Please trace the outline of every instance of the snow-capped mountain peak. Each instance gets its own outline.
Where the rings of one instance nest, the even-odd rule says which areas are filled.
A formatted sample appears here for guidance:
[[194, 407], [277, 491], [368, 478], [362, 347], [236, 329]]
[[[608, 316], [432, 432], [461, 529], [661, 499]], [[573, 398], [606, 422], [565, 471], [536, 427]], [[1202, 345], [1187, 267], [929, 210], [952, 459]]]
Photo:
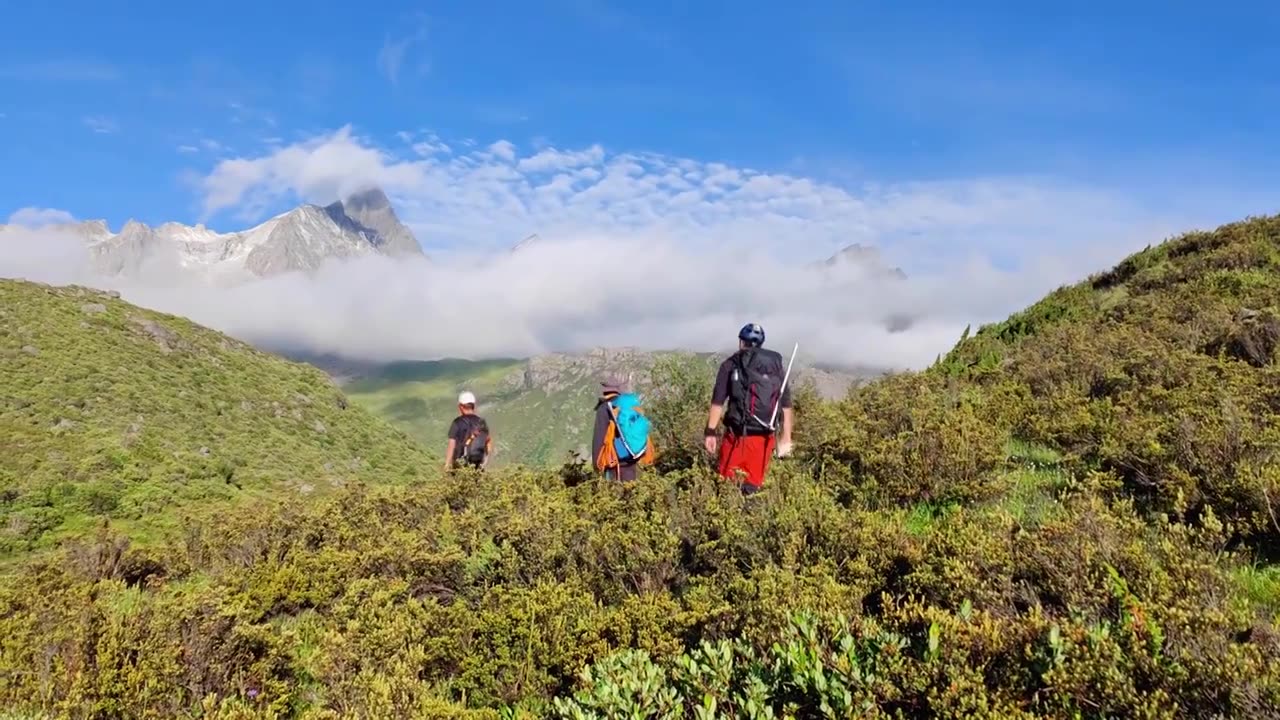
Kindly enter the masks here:
[[134, 276], [151, 262], [172, 261], [179, 267], [218, 283], [235, 282], [287, 272], [312, 272], [328, 259], [342, 259], [377, 253], [394, 257], [425, 256], [415, 236], [399, 220], [386, 195], [376, 186], [324, 207], [311, 204], [301, 205], [242, 231], [218, 233], [200, 224], [191, 226], [169, 221], [154, 228], [130, 218], [117, 233], [112, 233], [103, 219], [50, 226], [85, 239], [94, 270], [108, 276]]

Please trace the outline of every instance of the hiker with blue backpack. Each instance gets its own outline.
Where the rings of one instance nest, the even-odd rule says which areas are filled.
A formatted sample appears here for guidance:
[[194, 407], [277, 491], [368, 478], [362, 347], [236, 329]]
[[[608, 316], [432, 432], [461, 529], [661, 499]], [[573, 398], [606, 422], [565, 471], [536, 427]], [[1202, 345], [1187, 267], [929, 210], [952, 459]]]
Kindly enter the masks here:
[[654, 453], [649, 431], [651, 426], [650, 421], [643, 414], [639, 397], [631, 392], [624, 392], [624, 384], [620, 378], [611, 375], [601, 383], [601, 394], [597, 402], [593, 436], [592, 453], [596, 470], [603, 473], [606, 479], [628, 482], [636, 480], [640, 465], [652, 464]]

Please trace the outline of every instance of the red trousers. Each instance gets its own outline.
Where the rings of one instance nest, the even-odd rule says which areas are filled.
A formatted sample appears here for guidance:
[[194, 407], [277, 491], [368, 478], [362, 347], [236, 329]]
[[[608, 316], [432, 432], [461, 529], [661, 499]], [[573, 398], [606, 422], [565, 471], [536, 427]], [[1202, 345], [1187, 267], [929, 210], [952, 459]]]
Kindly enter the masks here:
[[726, 433], [720, 445], [718, 471], [722, 477], [733, 479], [740, 472], [743, 476], [741, 481], [758, 489], [762, 484], [773, 453], [776, 441], [775, 435], [752, 435], [737, 437]]

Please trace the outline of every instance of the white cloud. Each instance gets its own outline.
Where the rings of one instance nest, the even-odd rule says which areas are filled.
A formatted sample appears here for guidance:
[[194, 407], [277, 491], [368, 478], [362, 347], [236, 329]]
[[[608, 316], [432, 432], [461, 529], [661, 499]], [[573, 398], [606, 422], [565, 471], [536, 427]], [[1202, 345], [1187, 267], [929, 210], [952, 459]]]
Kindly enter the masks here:
[[[641, 234], [594, 235], [535, 241], [517, 253], [448, 255], [428, 261], [394, 261], [378, 256], [327, 265], [315, 276], [279, 276], [232, 288], [179, 284], [168, 277], [174, 268], [156, 263], [140, 282], [95, 278], [86, 269], [82, 244], [56, 236], [56, 243], [31, 231], [23, 238], [32, 246], [13, 263], [6, 247], [0, 264], [22, 270], [17, 274], [48, 282], [77, 282], [117, 289], [130, 301], [184, 316], [249, 341], [274, 347], [384, 361], [412, 358], [524, 356], [551, 351], [579, 351], [600, 346], [636, 346], [647, 349], [682, 348], [713, 351], [732, 347], [737, 329], [748, 320], [763, 323], [775, 348], [799, 342], [806, 360], [845, 365], [919, 367], [953, 344], [966, 324], [999, 317], [1056, 284], [1073, 279], [1079, 265], [1066, 258], [1048, 259], [1032, 272], [1001, 271], [980, 260], [961, 263], [946, 272], [893, 281], [849, 270], [825, 275], [798, 264], [780, 264], [750, 246], [717, 255], [693, 254], [677, 240]], [[885, 320], [903, 314], [918, 318], [906, 332], [889, 333]]]
[[403, 131], [396, 134], [412, 149], [414, 153], [421, 157], [430, 157], [436, 155], [449, 155], [454, 150], [435, 133], [426, 133], [420, 138], [416, 138], [413, 134]]
[[[364, 184], [378, 183], [394, 197], [402, 216], [433, 251], [504, 248], [535, 231], [544, 237], [634, 234], [677, 238], [692, 251], [716, 251], [728, 245], [761, 247], [778, 257], [817, 259], [853, 242], [880, 244], [896, 263], [926, 268], [931, 264], [947, 264], [972, 252], [1019, 256], [1046, 248], [1064, 248], [1085, 238], [1096, 243], [1182, 228], [1188, 219], [1145, 210], [1137, 199], [1117, 191], [1040, 178], [997, 177], [874, 185], [851, 189], [796, 176], [645, 153], [609, 153], [597, 145], [579, 149], [539, 148], [524, 155], [510, 142], [500, 141], [444, 154], [393, 153], [344, 129], [256, 157], [227, 160], [217, 165], [200, 186], [206, 217], [233, 208], [242, 219], [262, 219], [267, 211], [298, 198], [324, 204]], [[405, 144], [413, 146], [416, 136], [406, 134]]]
[[82, 118], [82, 122], [92, 131], [99, 134], [110, 134], [118, 131], [118, 125], [113, 119], [102, 116], [87, 116]]
[[573, 152], [566, 152], [551, 148], [545, 149], [532, 156], [520, 160], [517, 165], [517, 169], [526, 173], [543, 173], [576, 168], [591, 165], [598, 165], [603, 159], [605, 155], [603, 148], [597, 144], [585, 150]]
[[[393, 85], [398, 84], [401, 70], [407, 58], [409, 50], [413, 45], [421, 43], [426, 37], [426, 24], [419, 19], [417, 29], [412, 33], [402, 37], [394, 38], [388, 33], [377, 56], [377, 66]], [[419, 73], [424, 74], [429, 70], [429, 64], [424, 60], [417, 65]]]
[[15, 225], [19, 225], [30, 228], [38, 228], [46, 225], [75, 222], [74, 215], [64, 210], [48, 208], [24, 207], [13, 212], [9, 217], [8, 222]]
[[509, 162], [514, 162], [516, 155], [516, 149], [515, 145], [508, 141], [502, 140], [491, 144], [488, 149], [493, 156], [499, 159]]
[[181, 144], [177, 148], [178, 152], [184, 154], [197, 154], [202, 152], [206, 152], [216, 154], [228, 151], [228, 147], [216, 140], [208, 138], [201, 138], [193, 142]]
[[[798, 176], [644, 153], [611, 153], [598, 146], [575, 149], [540, 148], [523, 155], [513, 143], [453, 144], [466, 150], [422, 156], [411, 149], [420, 136], [405, 134], [404, 156], [384, 149], [346, 128], [256, 157], [223, 160], [197, 184], [207, 214], [228, 210], [255, 219], [296, 197], [323, 204], [371, 182], [382, 185], [431, 255], [431, 262], [395, 263], [380, 257], [328, 266], [314, 277], [279, 277], [231, 289], [111, 283], [132, 300], [183, 315], [249, 340], [376, 359], [517, 355], [609, 345], [717, 350], [731, 345], [737, 328], [748, 321], [762, 322], [776, 346], [798, 341], [809, 358], [831, 363], [919, 366], [950, 347], [966, 325], [1000, 319], [1059, 285], [1074, 281], [1176, 231], [1236, 217], [1177, 198], [1163, 204], [1179, 211], [1150, 211], [1146, 198], [1044, 178], [986, 178], [841, 187]], [[804, 267], [855, 241], [880, 248], [887, 263], [907, 270], [907, 282], [879, 282], [847, 272], [824, 277]], [[911, 330], [890, 334], [884, 320], [899, 314], [918, 318]], [[533, 232], [540, 238], [511, 255], [508, 248]]]
[[26, 279], [54, 284], [106, 284], [99, 278], [94, 278], [87, 268], [88, 255], [84, 241], [72, 232], [44, 223], [30, 228], [11, 216], [9, 225], [0, 227], [0, 277]]

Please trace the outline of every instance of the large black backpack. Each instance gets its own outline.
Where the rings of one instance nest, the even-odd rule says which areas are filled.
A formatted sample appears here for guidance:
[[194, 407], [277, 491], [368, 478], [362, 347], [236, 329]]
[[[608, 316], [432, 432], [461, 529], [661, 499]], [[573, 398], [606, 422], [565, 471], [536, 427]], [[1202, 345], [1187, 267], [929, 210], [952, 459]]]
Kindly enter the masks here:
[[475, 415], [465, 416], [466, 432], [461, 450], [461, 459], [474, 466], [481, 466], [487, 454], [489, 433], [486, 421]]
[[770, 425], [771, 418], [776, 426], [774, 411], [780, 401], [785, 372], [782, 356], [777, 352], [764, 348], [746, 348], [735, 354], [730, 374], [730, 395], [725, 417], [725, 424], [737, 433], [748, 434], [771, 434], [776, 428]]

